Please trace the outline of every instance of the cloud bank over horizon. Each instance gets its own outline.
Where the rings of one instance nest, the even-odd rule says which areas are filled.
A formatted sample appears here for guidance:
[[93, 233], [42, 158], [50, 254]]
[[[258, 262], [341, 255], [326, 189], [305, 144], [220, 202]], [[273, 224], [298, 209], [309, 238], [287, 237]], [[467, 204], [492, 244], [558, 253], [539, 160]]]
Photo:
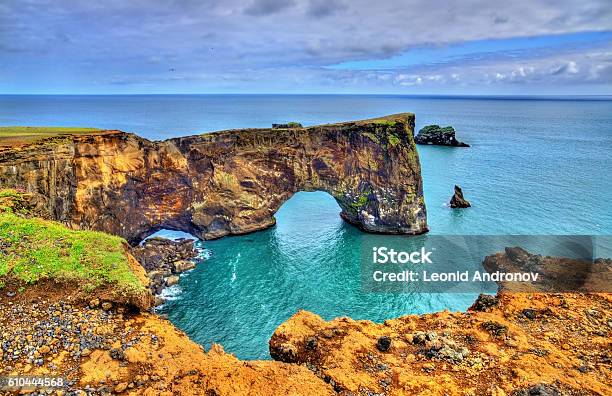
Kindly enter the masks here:
[[569, 1], [525, 0], [496, 4], [486, 0], [446, 1], [434, 0], [372, 1], [360, 0], [146, 0], [92, 2], [84, 0], [9, 0], [0, 4], [0, 93], [385, 93], [420, 94], [612, 94], [612, 6], [608, 0]]

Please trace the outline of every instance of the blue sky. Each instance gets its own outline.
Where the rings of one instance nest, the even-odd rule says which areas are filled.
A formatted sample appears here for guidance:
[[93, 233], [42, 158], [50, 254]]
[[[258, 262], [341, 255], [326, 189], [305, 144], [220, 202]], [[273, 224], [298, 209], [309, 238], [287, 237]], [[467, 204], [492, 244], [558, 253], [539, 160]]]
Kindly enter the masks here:
[[240, 0], [107, 0], [100, 2], [85, 0], [5, 0], [0, 5], [0, 93], [100, 94], [163, 93], [364, 93], [490, 95], [612, 95], [612, 3], [608, 0], [519, 0], [504, 3], [485, 0], [444, 1], [438, 0]]

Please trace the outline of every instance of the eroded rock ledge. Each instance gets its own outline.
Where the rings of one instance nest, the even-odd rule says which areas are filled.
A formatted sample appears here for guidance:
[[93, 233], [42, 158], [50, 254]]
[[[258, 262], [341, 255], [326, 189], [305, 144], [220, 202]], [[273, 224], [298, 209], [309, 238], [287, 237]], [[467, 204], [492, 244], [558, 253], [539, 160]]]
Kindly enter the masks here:
[[0, 147], [0, 184], [38, 193], [47, 200], [46, 204], [53, 218], [74, 227], [101, 230], [124, 237], [134, 244], [161, 228], [184, 231], [205, 239], [211, 239], [230, 234], [240, 234], [267, 228], [275, 223], [274, 212], [297, 191], [326, 191], [334, 197], [342, 209], [341, 217], [368, 232], [419, 234], [427, 231], [426, 212], [423, 196], [419, 160], [413, 137], [414, 114], [405, 113], [377, 119], [298, 128], [232, 130], [154, 142], [121, 131], [104, 131], [83, 135], [64, 135], [31, 142]]

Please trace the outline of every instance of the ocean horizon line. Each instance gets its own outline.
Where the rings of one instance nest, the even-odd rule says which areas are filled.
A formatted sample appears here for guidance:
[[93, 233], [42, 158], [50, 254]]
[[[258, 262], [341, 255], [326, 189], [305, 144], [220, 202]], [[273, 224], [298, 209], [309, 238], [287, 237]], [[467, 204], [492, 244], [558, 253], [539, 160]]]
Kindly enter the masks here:
[[242, 96], [246, 97], [261, 96], [283, 96], [290, 97], [311, 96], [309, 97], [317, 96], [328, 97], [332, 96], [345, 97], [349, 96], [360, 97], [396, 97], [432, 99], [457, 99], [490, 100], [557, 100], [580, 101], [608, 101], [612, 100], [612, 95], [500, 95], [479, 94], [473, 95], [431, 94], [406, 94], [384, 93], [270, 93], [115, 93], [111, 94], [107, 93], [66, 93], [0, 93], [0, 97], [108, 97], [120, 96], [123, 97], [160, 97], [165, 96], [169, 97], [173, 96], [178, 97], [213, 97]]

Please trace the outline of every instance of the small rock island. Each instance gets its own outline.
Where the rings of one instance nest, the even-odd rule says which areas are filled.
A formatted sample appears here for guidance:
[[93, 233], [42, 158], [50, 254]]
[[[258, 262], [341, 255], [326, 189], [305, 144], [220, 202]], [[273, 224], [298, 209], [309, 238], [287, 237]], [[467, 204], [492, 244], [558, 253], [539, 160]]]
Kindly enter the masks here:
[[464, 208], [471, 207], [471, 206], [470, 202], [465, 199], [463, 195], [462, 189], [457, 185], [455, 185], [454, 188], [454, 194], [450, 200], [450, 204], [451, 208]]
[[470, 147], [469, 144], [458, 141], [455, 136], [455, 131], [452, 126], [442, 127], [438, 125], [429, 125], [422, 128], [415, 137], [416, 144], [427, 145], [435, 145], [461, 147]]

